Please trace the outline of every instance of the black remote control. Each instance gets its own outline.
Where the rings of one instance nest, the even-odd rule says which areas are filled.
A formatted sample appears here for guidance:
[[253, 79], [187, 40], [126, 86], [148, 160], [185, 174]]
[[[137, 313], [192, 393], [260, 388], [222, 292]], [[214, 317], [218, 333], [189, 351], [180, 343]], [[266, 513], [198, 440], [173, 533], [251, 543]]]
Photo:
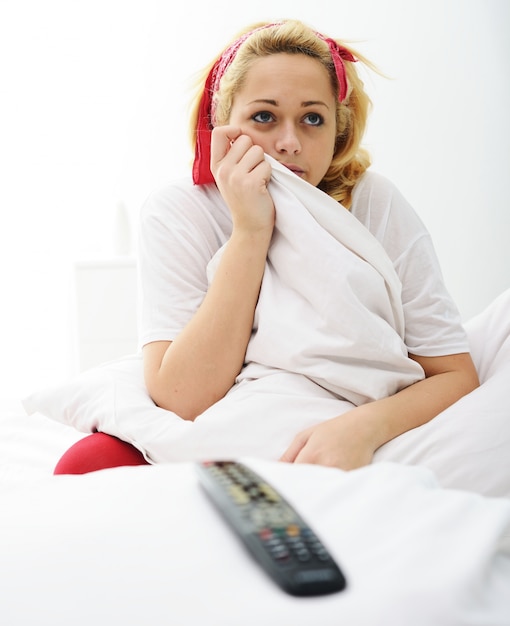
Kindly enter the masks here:
[[326, 594], [343, 590], [347, 584], [340, 569], [316, 535], [290, 504], [258, 474], [238, 461], [205, 461], [197, 464], [200, 483], [210, 498], [219, 509], [258, 562], [282, 589], [295, 596], [306, 596]]

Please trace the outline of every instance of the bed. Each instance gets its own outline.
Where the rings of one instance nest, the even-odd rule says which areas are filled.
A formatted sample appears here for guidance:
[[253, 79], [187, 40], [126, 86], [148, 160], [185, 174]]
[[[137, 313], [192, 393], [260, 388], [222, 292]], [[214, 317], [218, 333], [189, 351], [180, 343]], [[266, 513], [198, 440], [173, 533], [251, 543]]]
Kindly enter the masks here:
[[[421, 458], [406, 458], [402, 450], [381, 457], [372, 466], [350, 472], [315, 466], [285, 464], [257, 457], [239, 457], [281, 491], [313, 527], [339, 563], [347, 579], [347, 588], [340, 593], [311, 598], [295, 598], [284, 593], [266, 577], [217, 513], [199, 487], [193, 461], [110, 469], [79, 476], [51, 476], [52, 469], [60, 454], [83, 434], [38, 412], [29, 416], [15, 403], [3, 411], [0, 423], [1, 505], [0, 622], [12, 626], [45, 625], [178, 624], [228, 626], [269, 624], [376, 625], [508, 626], [510, 617], [510, 486], [508, 466], [508, 425], [494, 433], [492, 450], [476, 438], [464, 438], [452, 460], [444, 455], [441, 474], [440, 451], [430, 453], [436, 472], [427, 467], [427, 453]], [[463, 411], [450, 419], [490, 419], [490, 407], [483, 401], [482, 418]], [[429, 450], [446, 443], [437, 431], [424, 439]], [[464, 471], [448, 471], [463, 460]], [[500, 446], [507, 452], [491, 455]]]
[[[278, 462], [279, 455], [290, 436], [286, 419], [238, 420], [250, 408], [241, 394], [232, 401], [232, 411], [185, 423], [152, 403], [144, 386], [140, 354], [134, 353], [95, 366], [62, 383], [3, 406], [0, 419], [1, 579], [0, 623], [11, 626], [145, 624], [246, 626], [264, 624], [380, 626], [510, 626], [510, 403], [507, 390], [510, 379], [510, 288], [465, 326], [482, 385], [427, 424], [404, 434], [378, 449], [372, 465], [349, 473], [333, 468]], [[343, 569], [347, 582], [345, 591], [311, 598], [293, 598], [274, 585], [248, 554], [201, 490], [195, 468], [200, 459], [238, 459], [253, 468], [288, 499], [311, 525]], [[87, 433], [100, 430], [136, 444], [150, 464], [110, 469], [79, 476], [52, 476], [53, 468], [63, 452]], [[296, 411], [305, 403], [300, 395], [271, 401], [296, 404]], [[299, 420], [293, 427], [298, 430], [307, 425]], [[324, 416], [332, 408], [324, 401]]]
[[[344, 592], [316, 598], [292, 598], [273, 585], [250, 557], [200, 490], [193, 460], [105, 470], [82, 476], [51, 476], [57, 458], [83, 435], [72, 424], [52, 419], [50, 407], [28, 414], [20, 402], [3, 406], [0, 423], [1, 581], [0, 622], [9, 626], [87, 624], [184, 624], [247, 625], [280, 623], [338, 625], [484, 625], [508, 626], [510, 619], [510, 413], [507, 390], [510, 373], [509, 291], [498, 298], [486, 311], [467, 325], [475, 356], [483, 381], [481, 387], [428, 425], [387, 444], [370, 467], [350, 472], [315, 466], [283, 464], [257, 455], [247, 447], [239, 458], [258, 471], [287, 497], [313, 526], [340, 564], [349, 584]], [[140, 358], [133, 354], [85, 373], [60, 388], [59, 404], [77, 400], [78, 380], [121, 372], [132, 377]], [[141, 412], [144, 401], [133, 393], [126, 400]], [[68, 405], [68, 418], [76, 417]]]

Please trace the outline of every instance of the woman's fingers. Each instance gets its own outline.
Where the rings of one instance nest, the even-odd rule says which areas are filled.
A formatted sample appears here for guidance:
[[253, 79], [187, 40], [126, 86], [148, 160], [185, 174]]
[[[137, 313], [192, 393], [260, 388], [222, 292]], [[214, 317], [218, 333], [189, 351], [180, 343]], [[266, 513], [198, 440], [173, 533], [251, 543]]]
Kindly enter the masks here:
[[296, 459], [306, 444], [308, 437], [308, 431], [304, 431], [295, 436], [292, 442], [280, 459], [281, 462], [295, 463]]
[[211, 171], [226, 157], [237, 138], [242, 134], [240, 127], [228, 126], [220, 126], [213, 129], [211, 136]]
[[[248, 135], [242, 133], [240, 128], [232, 126], [223, 126], [213, 129], [211, 148], [211, 169], [217, 181], [220, 177], [224, 182], [228, 180], [232, 174], [242, 176], [250, 173], [260, 165], [265, 163], [263, 148], [256, 146]], [[270, 172], [270, 166], [268, 165], [263, 168], [263, 172]]]
[[213, 129], [211, 149], [211, 169], [220, 193], [230, 209], [234, 226], [250, 232], [273, 229], [275, 214], [274, 205], [267, 188], [271, 175], [271, 165], [266, 161], [262, 147], [255, 145], [249, 136], [242, 133], [240, 128], [226, 125]]

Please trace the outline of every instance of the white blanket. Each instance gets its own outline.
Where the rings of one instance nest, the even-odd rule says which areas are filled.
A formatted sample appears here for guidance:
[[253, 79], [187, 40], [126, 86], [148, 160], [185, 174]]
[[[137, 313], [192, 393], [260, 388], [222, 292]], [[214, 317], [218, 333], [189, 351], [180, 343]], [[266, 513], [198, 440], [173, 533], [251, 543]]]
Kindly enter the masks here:
[[[267, 155], [273, 172], [269, 188], [276, 207], [276, 222], [255, 315], [254, 332], [248, 346], [245, 367], [237, 381], [257, 379], [282, 371], [305, 376], [336, 396], [357, 405], [391, 395], [423, 377], [422, 368], [409, 358], [403, 339], [404, 321], [401, 299], [401, 285], [390, 260], [382, 246], [362, 224], [346, 210], [340, 210], [337, 202], [321, 191], [305, 182]], [[211, 262], [213, 269], [217, 264], [221, 249]]]
[[[379, 293], [383, 293], [384, 310], [370, 300], [370, 294], [355, 294], [356, 315], [376, 307], [367, 324], [381, 332], [394, 348], [389, 360], [398, 364], [388, 376], [386, 371], [379, 379], [374, 366], [370, 372], [378, 384], [368, 392], [374, 395], [381, 392], [380, 381], [388, 389], [406, 372], [407, 377], [423, 375], [406, 368], [416, 366], [402, 357], [399, 318], [398, 282], [378, 244], [347, 211], [339, 211], [335, 202], [335, 211], [318, 216], [325, 229], [319, 227], [306, 208], [292, 204], [290, 216], [280, 208], [278, 229], [260, 305], [269, 320], [273, 315], [277, 331], [258, 314], [258, 330], [248, 351], [251, 362], [226, 397], [206, 411], [192, 423], [154, 405], [144, 384], [141, 355], [131, 355], [92, 369], [55, 387], [38, 390], [25, 399], [24, 406], [29, 415], [39, 413], [86, 433], [99, 430], [119, 437], [137, 446], [150, 462], [183, 462], [211, 458], [255, 457], [270, 460], [278, 459], [299, 431], [351, 409], [352, 403], [338, 398], [339, 387], [335, 372], [342, 371], [342, 380], [349, 380], [349, 372], [330, 355], [324, 360], [322, 349], [300, 355], [301, 348], [287, 338], [300, 342], [297, 324], [302, 319], [308, 320], [307, 341], [314, 341], [326, 351], [331, 327], [335, 322], [328, 310], [313, 310], [327, 289], [334, 291], [334, 285], [317, 289], [318, 281], [306, 280], [292, 295], [296, 309], [289, 307], [280, 315], [285, 303], [274, 305], [279, 275], [285, 268], [278, 258], [280, 246], [296, 264], [300, 263], [303, 242], [299, 233], [316, 229], [325, 244], [352, 261], [356, 271], [365, 272]], [[477, 492], [485, 495], [510, 497], [510, 407], [507, 390], [510, 371], [510, 288], [466, 326], [473, 356], [483, 385], [428, 423], [395, 439], [376, 451], [374, 460], [427, 466], [432, 469], [443, 485]], [[311, 271], [329, 281], [335, 273], [331, 268], [320, 268], [312, 257], [303, 264], [290, 267], [288, 284], [299, 284], [301, 273]], [[325, 206], [308, 202], [312, 188], [307, 184], [300, 192], [314, 211]], [[350, 253], [337, 244], [331, 233], [336, 225]], [[337, 349], [348, 350], [349, 346], [340, 327]], [[361, 373], [367, 364], [353, 359], [352, 372]], [[344, 395], [358, 393], [355, 374]], [[286, 229], [295, 227], [299, 231], [294, 238], [285, 238]], [[303, 182], [285, 170], [283, 174], [296, 185]], [[274, 180], [272, 193], [279, 195], [278, 180]], [[277, 359], [290, 369], [277, 369]], [[271, 363], [264, 361], [264, 352], [270, 353]], [[309, 288], [314, 297], [307, 298], [304, 288]], [[339, 305], [340, 292], [331, 296]], [[327, 322], [317, 327], [314, 322], [320, 319]]]
[[344, 571], [348, 584], [344, 592], [316, 598], [294, 598], [284, 593], [272, 583], [250, 557], [199, 488], [193, 468], [189, 463], [114, 469], [81, 476], [50, 477], [36, 483], [0, 491], [3, 506], [0, 522], [0, 623], [6, 626], [127, 626], [145, 624], [156, 626], [259, 626], [263, 625], [324, 626], [507, 626], [510, 622], [510, 558], [503, 545], [510, 520], [510, 502], [440, 489], [431, 474], [424, 469], [382, 464], [347, 473], [336, 469], [244, 459], [287, 497], [317, 532]]
[[[354, 405], [390, 395], [423, 377], [423, 369], [408, 357], [403, 338], [404, 325], [399, 281], [391, 262], [381, 245], [349, 212], [338, 209], [338, 203], [271, 159], [273, 172], [270, 189], [276, 208], [276, 223], [255, 315], [254, 330], [247, 349], [246, 364], [229, 394], [190, 424], [167, 414], [164, 426], [144, 421], [121, 424], [121, 434], [144, 452], [148, 459], [158, 462], [257, 454], [270, 459], [279, 458], [297, 432], [306, 427], [342, 413]], [[208, 269], [211, 278], [221, 254], [221, 249], [212, 260]], [[239, 427], [231, 432], [231, 423], [238, 421], [245, 437], [239, 442]], [[110, 434], [119, 434], [116, 429], [109, 429]]]
[[[362, 224], [346, 210], [339, 210], [338, 203], [267, 156], [273, 168], [270, 190], [276, 207], [276, 223], [255, 315], [254, 330], [247, 349], [246, 365], [228, 394], [191, 423], [167, 411], [152, 412], [118, 411], [132, 366], [137, 370], [137, 387], [144, 389], [141, 364], [134, 359], [124, 372], [125, 363], [111, 369], [114, 393], [110, 416], [97, 424], [84, 409], [74, 425], [84, 431], [100, 430], [134, 443], [151, 462], [177, 461], [255, 455], [270, 459], [278, 459], [295, 435], [304, 428], [340, 414], [358, 404], [390, 395], [424, 377], [422, 368], [408, 357], [403, 338], [404, 326], [399, 280], [384, 249]], [[209, 264], [208, 273], [211, 278], [222, 252], [222, 248]], [[29, 397], [25, 405], [29, 412], [42, 409]], [[93, 371], [90, 376], [105, 376], [105, 372]]]

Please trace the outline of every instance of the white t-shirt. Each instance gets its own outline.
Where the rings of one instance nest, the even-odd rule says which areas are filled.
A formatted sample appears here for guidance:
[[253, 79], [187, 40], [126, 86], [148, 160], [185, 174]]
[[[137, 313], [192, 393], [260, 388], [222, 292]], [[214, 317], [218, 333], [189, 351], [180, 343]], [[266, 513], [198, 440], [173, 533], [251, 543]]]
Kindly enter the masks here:
[[[203, 299], [208, 288], [207, 265], [216, 252], [229, 238], [232, 228], [230, 213], [215, 184], [195, 186], [191, 180], [185, 179], [171, 184], [150, 196], [141, 210], [139, 251], [140, 293], [140, 346], [159, 340], [173, 341], [193, 316]], [[405, 343], [410, 353], [422, 356], [438, 356], [469, 351], [468, 343], [458, 311], [445, 286], [431, 238], [420, 218], [392, 183], [378, 174], [367, 171], [354, 188], [351, 211], [382, 245], [391, 259], [402, 284], [402, 298], [405, 320]]]

